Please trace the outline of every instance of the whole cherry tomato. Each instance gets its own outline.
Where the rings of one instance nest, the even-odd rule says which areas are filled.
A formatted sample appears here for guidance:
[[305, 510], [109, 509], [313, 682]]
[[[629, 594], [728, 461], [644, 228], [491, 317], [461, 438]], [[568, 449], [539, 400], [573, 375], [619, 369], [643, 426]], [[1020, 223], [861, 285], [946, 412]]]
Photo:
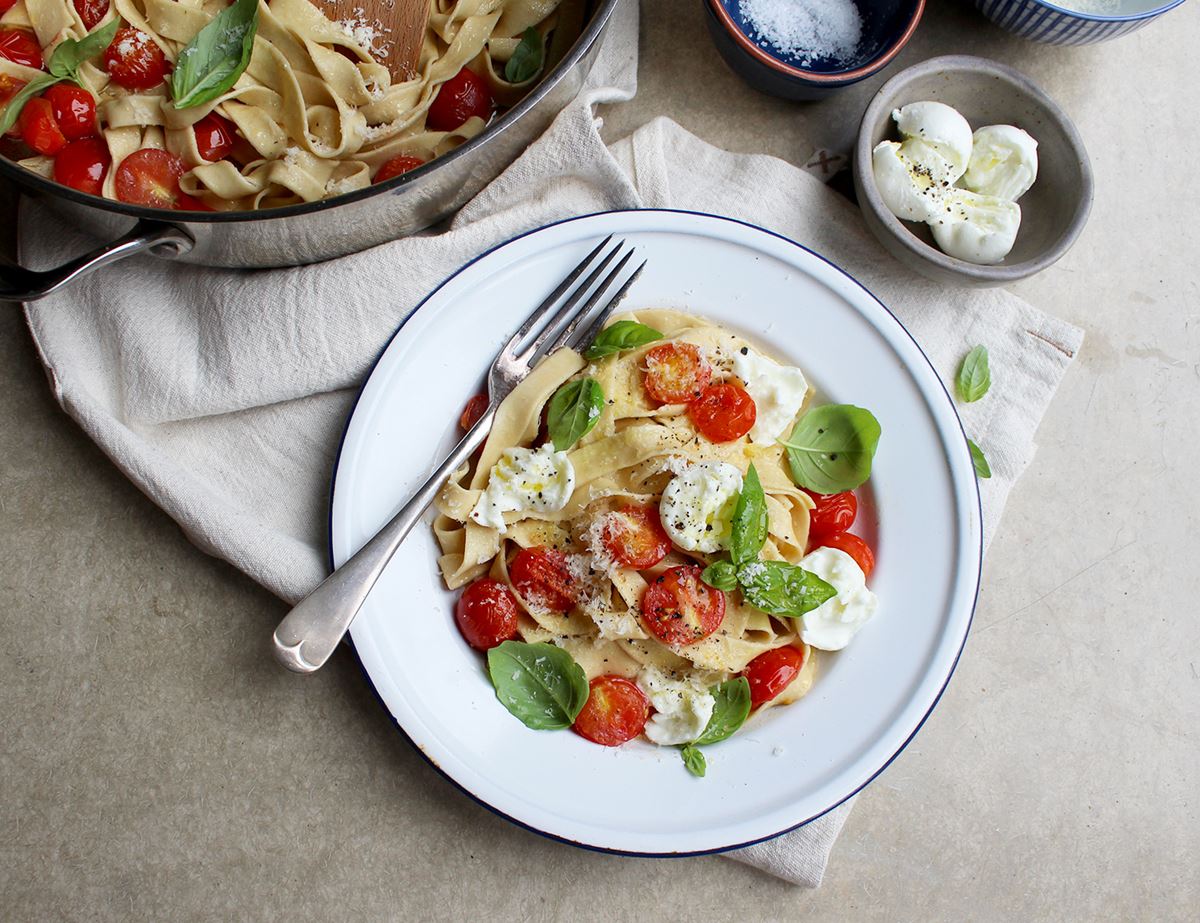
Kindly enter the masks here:
[[110, 0], [74, 0], [74, 7], [87, 30], [92, 30], [103, 18], [108, 11], [110, 4]]
[[52, 156], [57, 154], [66, 146], [67, 141], [54, 116], [52, 105], [46, 98], [38, 97], [27, 101], [19, 116], [21, 137], [25, 144], [40, 154]]
[[161, 83], [168, 72], [169, 65], [162, 50], [149, 35], [134, 28], [126, 26], [119, 29], [104, 55], [105, 68], [114, 82], [123, 88], [136, 90], [152, 88]]
[[461, 126], [473, 116], [486, 120], [490, 115], [495, 105], [486, 81], [464, 66], [456, 75], [442, 84], [427, 113], [426, 124], [430, 129], [437, 131], [451, 131]]
[[649, 630], [662, 642], [669, 645], [685, 645], [695, 643], [709, 636], [719, 628], [725, 616], [725, 594], [720, 590], [709, 586], [701, 580], [702, 569], [695, 565], [683, 565], [668, 570], [654, 579], [643, 594], [642, 607], [644, 620]]
[[456, 623], [465, 640], [472, 648], [485, 651], [517, 636], [518, 628], [518, 604], [510, 589], [502, 582], [489, 578], [482, 578], [469, 585], [458, 600], [455, 611]]
[[625, 567], [643, 570], [657, 565], [671, 551], [671, 542], [662, 525], [658, 509], [655, 507], [628, 505], [606, 515], [601, 535], [605, 548], [615, 561]]
[[825, 538], [847, 531], [853, 524], [856, 518], [858, 505], [855, 494], [851, 491], [825, 495], [806, 490], [804, 492], [814, 501], [815, 507], [810, 513], [809, 543], [813, 548], [823, 544]]
[[710, 441], [717, 443], [730, 441], [744, 436], [754, 426], [757, 411], [754, 400], [743, 388], [730, 382], [707, 386], [689, 406], [689, 415], [699, 432]]
[[481, 419], [489, 404], [488, 394], [478, 394], [470, 398], [465, 406], [459, 419], [459, 426], [464, 432], [468, 431]]
[[804, 652], [793, 646], [786, 646], [767, 651], [751, 660], [743, 672], [750, 686], [752, 708], [756, 708], [778, 696], [798, 675], [804, 664]]
[[59, 83], [48, 88], [43, 95], [51, 103], [54, 115], [64, 136], [72, 141], [97, 135], [96, 106], [95, 99], [89, 91], [73, 84]]
[[97, 138], [83, 138], [70, 143], [56, 156], [54, 164], [54, 179], [58, 182], [80, 191], [94, 195], [100, 195], [104, 178], [111, 162], [109, 151], [105, 143]]
[[672, 342], [655, 347], [647, 352], [644, 385], [647, 396], [653, 401], [660, 404], [687, 403], [698, 397], [711, 381], [712, 368], [694, 344], [682, 342]]
[[649, 716], [649, 704], [646, 697], [636, 684], [625, 678], [613, 675], [603, 675], [591, 680], [589, 698], [573, 723], [573, 729], [584, 738], [604, 746], [615, 747], [635, 738], [642, 733]]
[[179, 207], [182, 194], [179, 185], [179, 179], [187, 169], [181, 158], [164, 150], [145, 148], [132, 153], [121, 162], [114, 177], [117, 197], [120, 201], [132, 204], [165, 209], [175, 209]]
[[44, 63], [41, 47], [35, 35], [26, 29], [16, 28], [1, 28], [0, 33], [0, 57], [25, 66], [36, 69], [44, 69]]
[[11, 7], [15, 5], [16, 0], [0, 0], [0, 15], [2, 15], [8, 11]]
[[514, 587], [528, 605], [556, 612], [565, 612], [571, 609], [578, 596], [578, 589], [570, 572], [566, 555], [554, 549], [539, 546], [520, 550], [509, 566], [509, 575]]
[[380, 183], [413, 170], [422, 165], [426, 162], [413, 156], [400, 155], [385, 162], [379, 169], [373, 179], [373, 183]]
[[869, 577], [875, 565], [874, 555], [872, 550], [862, 538], [849, 532], [844, 532], [828, 536], [821, 542], [821, 546], [835, 548], [843, 551], [855, 559], [865, 576]]
[[211, 112], [193, 125], [198, 152], [205, 161], [212, 162], [222, 160], [232, 152], [236, 141], [236, 125], [215, 112]]

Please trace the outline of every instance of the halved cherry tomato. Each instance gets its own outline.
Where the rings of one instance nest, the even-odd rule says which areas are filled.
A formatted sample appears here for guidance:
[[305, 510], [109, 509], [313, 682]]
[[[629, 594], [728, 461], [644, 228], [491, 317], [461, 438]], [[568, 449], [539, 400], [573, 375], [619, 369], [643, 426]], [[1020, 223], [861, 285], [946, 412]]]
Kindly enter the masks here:
[[426, 126], [435, 131], [453, 131], [474, 116], [486, 120], [491, 114], [494, 104], [490, 89], [484, 80], [464, 66], [456, 75], [442, 84], [427, 113]]
[[[7, 106], [8, 102], [25, 86], [27, 82], [5, 74], [0, 74], [0, 111]], [[20, 136], [19, 124], [15, 124], [7, 131], [7, 136], [16, 138]]]
[[170, 68], [162, 50], [149, 35], [137, 29], [127, 26], [119, 29], [104, 55], [105, 68], [114, 82], [125, 89], [150, 89], [161, 83]]
[[415, 157], [404, 155], [399, 155], [384, 163], [379, 169], [373, 179], [373, 183], [379, 183], [411, 171], [423, 165], [425, 161]]
[[179, 187], [179, 179], [186, 170], [186, 165], [179, 157], [161, 149], [146, 148], [136, 151], [124, 159], [118, 167], [115, 176], [116, 195], [119, 200], [131, 204], [167, 209], [177, 209], [182, 194]]
[[221, 161], [232, 152], [236, 141], [236, 125], [215, 112], [211, 112], [193, 125], [198, 152], [203, 159], [209, 162]]
[[685, 645], [695, 643], [710, 635], [720, 627], [725, 615], [725, 594], [720, 590], [709, 586], [701, 580], [702, 569], [695, 565], [684, 565], [671, 568], [653, 580], [644, 592], [642, 602], [643, 617], [648, 628], [659, 640], [668, 645]]
[[108, 11], [110, 4], [110, 0], [74, 0], [75, 9], [87, 30], [92, 30], [103, 18]]
[[59, 83], [48, 88], [43, 95], [51, 104], [55, 118], [64, 136], [70, 140], [76, 140], [97, 135], [96, 102], [91, 93], [81, 87], [66, 83]]
[[464, 432], [468, 431], [481, 419], [489, 404], [488, 394], [478, 394], [469, 399], [463, 410], [459, 420], [459, 426]]
[[469, 585], [458, 600], [455, 611], [455, 619], [461, 633], [470, 646], [478, 650], [485, 651], [517, 636], [518, 628], [518, 604], [510, 589], [502, 582], [489, 578], [482, 578]]
[[754, 425], [756, 418], [756, 406], [752, 397], [740, 386], [730, 383], [724, 383], [708, 386], [689, 406], [689, 416], [701, 434], [711, 441], [717, 443], [730, 441], [744, 436]]
[[111, 162], [109, 151], [105, 143], [97, 138], [84, 138], [70, 143], [55, 157], [54, 168], [54, 179], [58, 182], [83, 192], [100, 196], [104, 178]]
[[798, 675], [804, 663], [804, 652], [793, 646], [786, 646], [767, 651], [751, 660], [743, 672], [750, 686], [752, 708], [756, 708], [779, 695]]
[[583, 708], [575, 719], [573, 729], [584, 738], [604, 746], [615, 747], [635, 738], [642, 733], [649, 716], [649, 704], [646, 697], [635, 683], [625, 678], [613, 675], [603, 675], [591, 680], [589, 696]]
[[27, 101], [19, 116], [19, 122], [22, 140], [37, 153], [53, 156], [66, 147], [67, 141], [54, 117], [52, 105], [47, 99], [39, 97]]
[[700, 396], [711, 380], [713, 369], [694, 344], [679, 342], [672, 342], [650, 349], [646, 355], [646, 370], [644, 385], [648, 397], [657, 403], [664, 404], [689, 402]]
[[855, 494], [851, 491], [828, 495], [803, 490], [814, 501], [815, 507], [810, 513], [809, 541], [812, 546], [818, 546], [823, 543], [825, 538], [847, 531], [853, 524], [856, 518], [858, 505]]
[[15, 5], [16, 0], [0, 0], [0, 15], [2, 15], [8, 11], [11, 7]]
[[671, 542], [662, 525], [658, 509], [654, 507], [627, 505], [606, 516], [601, 535], [605, 547], [614, 560], [622, 566], [642, 570], [652, 567], [659, 563], [671, 549]]
[[571, 609], [578, 597], [578, 589], [570, 572], [566, 555], [554, 549], [539, 546], [520, 550], [509, 566], [509, 575], [515, 588], [528, 604], [556, 612], [565, 612]]
[[29, 30], [17, 28], [2, 28], [0, 32], [0, 56], [13, 62], [37, 69], [44, 69], [44, 62], [40, 45], [35, 35]]
[[836, 548], [845, 552], [855, 559], [865, 575], [869, 577], [875, 565], [874, 554], [865, 541], [858, 536], [848, 532], [844, 532], [826, 537], [820, 542], [820, 546]]
[[180, 192], [176, 199], [174, 207], [175, 210], [186, 211], [211, 212], [216, 210], [201, 200]]

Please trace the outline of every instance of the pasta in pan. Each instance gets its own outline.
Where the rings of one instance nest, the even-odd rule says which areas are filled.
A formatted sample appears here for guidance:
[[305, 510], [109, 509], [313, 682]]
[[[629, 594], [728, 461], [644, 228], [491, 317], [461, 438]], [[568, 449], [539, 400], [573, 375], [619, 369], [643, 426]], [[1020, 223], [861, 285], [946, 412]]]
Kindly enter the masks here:
[[[113, 199], [163, 207], [240, 210], [310, 202], [368, 186], [444, 154], [482, 131], [495, 108], [513, 106], [542, 74], [562, 57], [583, 29], [585, 0], [433, 0], [416, 73], [395, 82], [380, 57], [377, 32], [362, 22], [334, 22], [309, 0], [260, 0], [243, 19], [256, 25], [247, 64], [231, 87], [197, 104], [181, 106], [173, 75], [201, 31], [230, 6], [223, 0], [11, 0], [0, 26], [0, 104], [10, 103], [20, 90], [47, 81], [59, 45], [94, 35], [116, 20], [121, 25], [110, 46], [78, 64], [71, 78], [47, 93], [53, 108], [25, 102], [6, 152], [35, 173]], [[541, 56], [516, 84], [506, 77], [506, 65], [525, 43]], [[92, 111], [76, 130], [69, 107], [52, 98], [69, 90]], [[81, 152], [62, 157], [67, 144], [90, 141], [92, 175], [79, 168]], [[103, 179], [95, 179], [96, 163], [103, 163]]]
[[[463, 590], [455, 617], [469, 644], [489, 653], [489, 669], [501, 701], [532, 727], [573, 726], [582, 736], [613, 746], [644, 733], [653, 743], [682, 746], [694, 772], [697, 746], [715, 742], [713, 723], [735, 730], [750, 710], [795, 702], [811, 688], [817, 674], [817, 648], [839, 649], [875, 609], [875, 597], [864, 585], [871, 563], [856, 549], [844, 515], [832, 533], [823, 517], [834, 501], [798, 486], [785, 437], [811, 392], [800, 370], [778, 364], [728, 330], [675, 310], [645, 310], [623, 316], [603, 331], [585, 355], [563, 348], [545, 359], [499, 406], [479, 458], [450, 477], [438, 500], [434, 530], [442, 552], [439, 563], [447, 588]], [[544, 714], [525, 715], [526, 673], [538, 689], [575, 677], [579, 709], [546, 724]]]

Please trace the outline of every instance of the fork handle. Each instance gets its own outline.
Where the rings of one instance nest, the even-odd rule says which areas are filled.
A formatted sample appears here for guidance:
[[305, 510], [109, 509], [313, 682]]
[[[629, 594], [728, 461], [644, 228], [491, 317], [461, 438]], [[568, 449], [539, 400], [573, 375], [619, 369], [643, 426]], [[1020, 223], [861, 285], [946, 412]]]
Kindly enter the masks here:
[[386, 525], [356, 553], [339, 567], [284, 617], [273, 635], [273, 649], [276, 657], [287, 668], [299, 673], [313, 673], [325, 664], [347, 631], [388, 562], [438, 493], [445, 481], [485, 440], [495, 416], [497, 406], [493, 401], [481, 418], [464, 436], [451, 453]]

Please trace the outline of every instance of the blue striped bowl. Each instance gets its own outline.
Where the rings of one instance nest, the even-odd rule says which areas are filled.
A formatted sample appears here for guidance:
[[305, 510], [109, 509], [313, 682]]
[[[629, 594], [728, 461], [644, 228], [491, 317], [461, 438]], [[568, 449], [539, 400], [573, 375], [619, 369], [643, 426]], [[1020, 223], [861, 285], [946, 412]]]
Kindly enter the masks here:
[[1060, 45], [1081, 45], [1109, 40], [1141, 28], [1162, 14], [1180, 5], [1185, 0], [1172, 0], [1164, 4], [1159, 0], [1122, 0], [1114, 15], [1081, 12], [1040, 0], [973, 0], [975, 6], [991, 20], [1014, 34], [1039, 42]]

